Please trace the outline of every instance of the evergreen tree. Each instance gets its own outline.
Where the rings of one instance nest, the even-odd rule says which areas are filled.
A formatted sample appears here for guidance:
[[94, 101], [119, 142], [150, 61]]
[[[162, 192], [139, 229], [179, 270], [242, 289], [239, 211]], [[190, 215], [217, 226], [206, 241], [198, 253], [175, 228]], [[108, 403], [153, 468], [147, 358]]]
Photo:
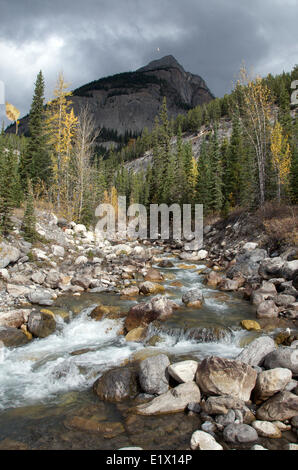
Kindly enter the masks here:
[[15, 157], [13, 149], [11, 146], [5, 146], [4, 148], [4, 143], [2, 141], [0, 149], [0, 232], [5, 236], [9, 234], [13, 227], [11, 220], [11, 216], [13, 208], [15, 205], [15, 182], [14, 178], [15, 174]]
[[210, 160], [211, 174], [210, 182], [209, 186], [211, 198], [211, 203], [210, 207], [213, 212], [217, 212], [221, 211], [222, 207], [223, 200], [222, 187], [222, 173], [221, 158], [218, 137], [217, 132], [217, 128], [214, 128], [214, 130], [208, 151]]
[[29, 115], [29, 130], [30, 136], [28, 146], [22, 161], [22, 165], [21, 174], [24, 186], [26, 186], [28, 176], [35, 186], [38, 181], [49, 183], [50, 177], [50, 169], [51, 165], [47, 147], [44, 124], [44, 80], [41, 70], [37, 76], [35, 85], [35, 89]]
[[37, 240], [38, 236], [36, 229], [36, 219], [34, 209], [34, 199], [32, 185], [30, 178], [29, 180], [28, 178], [27, 183], [26, 206], [23, 220], [21, 230], [23, 231], [25, 240], [32, 243]]

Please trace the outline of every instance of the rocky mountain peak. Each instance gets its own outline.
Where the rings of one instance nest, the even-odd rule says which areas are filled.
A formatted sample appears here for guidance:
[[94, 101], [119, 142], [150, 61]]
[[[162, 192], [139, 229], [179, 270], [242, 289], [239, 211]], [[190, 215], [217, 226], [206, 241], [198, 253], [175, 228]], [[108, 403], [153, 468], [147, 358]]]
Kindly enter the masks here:
[[151, 61], [149, 64], [137, 70], [137, 72], [144, 72], [170, 68], [176, 68], [184, 72], [183, 68], [178, 62], [173, 55], [168, 55], [159, 59]]

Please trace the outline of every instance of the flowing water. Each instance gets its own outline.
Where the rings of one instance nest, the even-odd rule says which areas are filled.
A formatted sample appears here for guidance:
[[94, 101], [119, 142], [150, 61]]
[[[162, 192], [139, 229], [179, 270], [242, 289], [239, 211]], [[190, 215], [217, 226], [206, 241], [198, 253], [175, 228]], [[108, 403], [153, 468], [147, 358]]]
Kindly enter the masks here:
[[[122, 327], [122, 320], [94, 320], [88, 315], [98, 303], [119, 306], [126, 312], [136, 301], [123, 300], [116, 294], [84, 294], [80, 297], [64, 296], [58, 299], [54, 309], [58, 323], [57, 331], [47, 338], [35, 340], [23, 347], [5, 350], [3, 360], [0, 366], [0, 448], [15, 447], [22, 445], [32, 448], [116, 449], [120, 446], [141, 445], [145, 448], [187, 448], [191, 433], [198, 426], [197, 417], [185, 417], [182, 413], [164, 417], [144, 417], [128, 415], [127, 411], [133, 403], [115, 404], [102, 403], [92, 392], [92, 384], [106, 370], [131, 360], [141, 350], [147, 354], [153, 354], [159, 351], [166, 352], [172, 361], [188, 358], [201, 359], [210, 355], [234, 358], [240, 353], [242, 347], [258, 333], [244, 331], [239, 326], [241, 319], [255, 319], [255, 311], [250, 304], [235, 294], [223, 293], [207, 287], [203, 284], [203, 277], [198, 271], [206, 266], [197, 264], [191, 269], [178, 268], [179, 262], [171, 258], [175, 264], [174, 268], [160, 269], [166, 277], [164, 284], [168, 297], [180, 303], [184, 292], [193, 287], [203, 288], [205, 301], [202, 309], [179, 308], [170, 319], [159, 326], [151, 325], [144, 344], [126, 341], [119, 333]], [[64, 421], [77, 415], [101, 423], [120, 423], [123, 429], [110, 438], [104, 438], [102, 433], [93, 433], [66, 428]], [[155, 335], [158, 340], [155, 346], [150, 346], [150, 337]], [[181, 282], [181, 287], [172, 286], [173, 280]], [[190, 266], [195, 263], [182, 263]]]

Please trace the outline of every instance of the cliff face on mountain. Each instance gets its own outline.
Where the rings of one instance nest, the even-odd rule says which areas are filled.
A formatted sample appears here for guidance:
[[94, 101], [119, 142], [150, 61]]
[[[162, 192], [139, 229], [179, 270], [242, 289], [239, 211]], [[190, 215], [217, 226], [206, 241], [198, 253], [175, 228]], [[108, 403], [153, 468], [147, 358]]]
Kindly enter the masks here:
[[[166, 96], [169, 116], [174, 117], [200, 104], [211, 101], [213, 96], [203, 79], [199, 76], [185, 71], [173, 56], [166, 56], [158, 60], [152, 61], [148, 65], [133, 72], [127, 72], [100, 79], [87, 84], [75, 90], [72, 97], [75, 113], [78, 113], [80, 108], [87, 104], [92, 112], [98, 127], [117, 131], [119, 135], [124, 134], [127, 130], [136, 133], [140, 133], [144, 127], [152, 128], [154, 120], [160, 109], [164, 95]], [[21, 134], [28, 130], [28, 117], [21, 119], [19, 129]], [[14, 132], [12, 125], [7, 132]]]

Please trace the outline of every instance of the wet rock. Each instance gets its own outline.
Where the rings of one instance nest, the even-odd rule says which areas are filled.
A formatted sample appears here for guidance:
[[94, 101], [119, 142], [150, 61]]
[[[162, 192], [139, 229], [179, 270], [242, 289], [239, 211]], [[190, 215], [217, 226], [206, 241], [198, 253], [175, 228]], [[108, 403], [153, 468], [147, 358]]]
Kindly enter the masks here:
[[195, 376], [198, 366], [198, 362], [193, 360], [188, 360], [179, 362], [173, 364], [168, 367], [168, 372], [177, 382], [182, 383], [190, 382], [195, 380]]
[[257, 312], [257, 318], [277, 318], [279, 313], [279, 309], [278, 308], [273, 300], [265, 300], [258, 305]]
[[28, 329], [31, 334], [36, 337], [43, 338], [48, 336], [53, 333], [56, 329], [56, 322], [54, 316], [52, 312], [45, 310], [38, 312], [31, 312], [29, 316], [28, 323]]
[[106, 372], [98, 379], [96, 381], [93, 386], [94, 391], [99, 397], [102, 400], [110, 402], [120, 402], [130, 398], [134, 398], [138, 395], [139, 391], [137, 380], [137, 373], [134, 368], [125, 366], [113, 369]]
[[259, 265], [262, 260], [267, 257], [267, 253], [264, 249], [257, 249], [249, 251], [245, 250], [244, 252], [237, 255], [235, 265], [231, 266], [227, 271], [227, 277], [232, 278], [239, 276], [239, 274], [245, 277], [245, 278], [256, 277], [258, 276]]
[[222, 276], [218, 273], [214, 271], [211, 271], [207, 276], [206, 280], [206, 284], [210, 287], [212, 287], [216, 288], [218, 284], [222, 281]]
[[197, 288], [193, 288], [188, 291], [183, 295], [182, 300], [182, 301], [186, 306], [191, 307], [200, 308], [202, 305], [204, 299], [203, 295], [202, 290]]
[[36, 288], [34, 291], [30, 292], [27, 296], [28, 300], [32, 303], [41, 305], [50, 306], [53, 304], [55, 296], [54, 292], [49, 289]]
[[230, 424], [224, 429], [223, 434], [223, 438], [226, 442], [230, 442], [235, 444], [238, 443], [247, 443], [254, 442], [258, 440], [258, 435], [255, 429], [249, 425], [243, 424]]
[[247, 364], [232, 360], [212, 356], [206, 359], [204, 359], [198, 367], [196, 374], [196, 382], [199, 386], [202, 392], [208, 395], [229, 395], [242, 400], [247, 401], [250, 399], [251, 392], [254, 387], [256, 382], [257, 374], [254, 369]]
[[199, 387], [193, 382], [189, 382], [187, 383], [181, 384], [165, 393], [153, 399], [151, 402], [137, 406], [135, 411], [139, 414], [146, 415], [155, 415], [167, 413], [179, 412], [184, 411], [188, 404], [189, 403], [200, 402], [201, 398]]
[[298, 353], [295, 349], [288, 347], [279, 347], [277, 350], [273, 351], [266, 356], [264, 363], [264, 365], [267, 369], [282, 368], [290, 369], [294, 375], [298, 375]]
[[139, 289], [142, 294], [147, 295], [157, 294], [165, 292], [165, 289], [163, 285], [149, 281], [145, 281], [139, 285]]
[[29, 340], [24, 333], [20, 329], [9, 327], [0, 327], [0, 344], [2, 343], [7, 347], [16, 347], [21, 346], [28, 343], [30, 341]]
[[0, 242], [0, 269], [5, 268], [9, 265], [9, 264], [14, 263], [21, 257], [21, 253], [19, 249], [15, 247], [2, 242], [1, 244]]
[[215, 416], [215, 422], [221, 426], [225, 427], [230, 424], [232, 424], [235, 422], [236, 416], [235, 411], [232, 409], [231, 409], [225, 414], [223, 414]]
[[125, 340], [128, 342], [139, 342], [143, 340], [146, 336], [147, 328], [139, 327], [132, 330], [125, 336]]
[[241, 281], [239, 281], [236, 279], [230, 280], [232, 279], [223, 279], [219, 284], [219, 289], [224, 292], [228, 292], [237, 291], [239, 288], [241, 284]]
[[139, 363], [139, 379], [140, 385], [142, 389], [145, 393], [151, 394], [155, 394], [160, 395], [168, 391], [169, 387], [169, 376], [167, 370], [170, 363], [168, 356], [164, 354], [158, 354], [160, 355], [149, 357]]
[[298, 414], [298, 396], [292, 393], [287, 391], [283, 391], [275, 395], [271, 398], [263, 403], [257, 411], [257, 419], [265, 421], [284, 421], [290, 419]]
[[120, 294], [123, 296], [128, 297], [134, 297], [139, 295], [139, 288], [136, 286], [131, 286], [122, 290]]
[[275, 438], [281, 438], [282, 434], [280, 430], [277, 426], [272, 423], [267, 421], [263, 421], [255, 420], [252, 424], [252, 426], [257, 432], [260, 437]]
[[177, 305], [172, 301], [163, 296], [160, 295], [153, 298], [149, 301], [140, 303], [132, 307], [129, 311], [126, 318], [125, 322], [125, 326], [128, 332], [129, 331], [140, 326], [144, 327], [156, 320], [164, 320], [172, 315], [174, 308], [177, 308]]
[[151, 281], [154, 282], [163, 281], [164, 279], [163, 275], [157, 270], [153, 268], [150, 268], [147, 272], [147, 273], [144, 278], [146, 282], [147, 281]]
[[264, 359], [268, 354], [276, 349], [275, 341], [271, 338], [266, 336], [261, 336], [263, 337], [258, 338], [253, 341], [237, 356], [236, 360], [242, 362], [246, 363], [252, 366], [260, 366], [263, 362]]
[[295, 303], [296, 298], [294, 296], [283, 294], [278, 294], [274, 299], [274, 301], [278, 307], [279, 306], [287, 307], [294, 303]]
[[90, 419], [79, 416], [72, 416], [74, 417], [67, 418], [64, 422], [65, 428], [95, 433], [99, 433], [103, 437], [106, 439], [111, 439], [125, 432], [124, 426], [119, 422], [108, 422], [100, 420], [95, 417]]
[[254, 392], [254, 400], [258, 403], [266, 400], [277, 393], [285, 389], [286, 385], [290, 382], [292, 377], [292, 373], [289, 369], [283, 368], [273, 368], [273, 369], [265, 371], [260, 372], [258, 375]]
[[174, 266], [173, 262], [168, 259], [165, 259], [161, 260], [158, 264], [159, 267], [165, 268], [169, 268], [174, 267]]
[[245, 329], [249, 331], [253, 330], [254, 331], [262, 330], [261, 329], [261, 327], [259, 323], [253, 320], [244, 320], [241, 322], [241, 326]]
[[190, 446], [192, 450], [223, 450], [223, 447], [219, 444], [216, 441], [212, 435], [203, 431], [196, 431], [192, 434]]

